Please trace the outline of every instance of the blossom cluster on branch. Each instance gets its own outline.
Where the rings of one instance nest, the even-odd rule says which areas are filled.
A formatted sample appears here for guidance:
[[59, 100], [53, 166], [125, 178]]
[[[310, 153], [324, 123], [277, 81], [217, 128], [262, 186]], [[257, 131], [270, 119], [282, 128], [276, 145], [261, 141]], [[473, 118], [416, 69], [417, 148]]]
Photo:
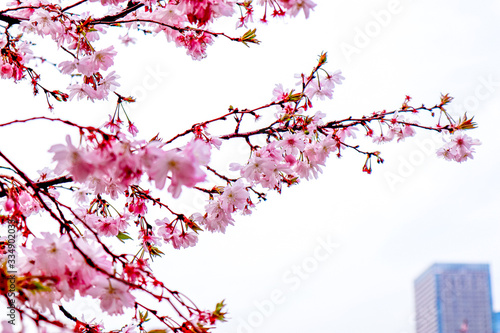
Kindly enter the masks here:
[[[181, 0], [157, 1], [149, 0], [131, 1], [121, 0], [83, 1], [14, 0], [7, 4], [8, 8], [0, 11], [0, 20], [6, 23], [4, 31], [0, 33], [0, 76], [5, 79], [20, 80], [26, 77], [30, 78], [35, 94], [41, 89], [44, 93], [51, 109], [50, 98], [54, 98], [59, 101], [76, 98], [93, 100], [106, 99], [119, 85], [119, 77], [114, 71], [104, 72], [113, 67], [116, 52], [113, 45], [101, 48], [95, 46], [109, 28], [116, 27], [124, 27], [128, 30], [120, 38], [124, 44], [134, 43], [136, 38], [129, 35], [134, 30], [157, 34], [164, 34], [168, 41], [186, 49], [193, 59], [199, 60], [206, 57], [206, 48], [219, 36], [223, 36], [233, 41], [244, 43], [259, 43], [255, 34], [255, 29], [249, 30], [240, 37], [231, 37], [221, 32], [210, 31], [210, 24], [218, 18], [232, 16], [238, 11], [240, 12], [239, 26], [245, 26], [247, 22], [252, 21], [254, 10], [251, 1], [239, 2], [224, 0]], [[54, 47], [65, 52], [68, 59], [57, 64], [62, 74], [80, 78], [67, 87], [69, 94], [59, 89], [45, 88], [40, 82], [42, 77], [29, 64], [30, 60], [37, 59], [47, 60], [33, 53], [31, 40], [25, 38], [32, 35], [51, 38], [54, 42]], [[315, 5], [311, 0], [265, 0], [258, 3], [264, 7], [262, 21], [266, 21], [267, 10], [272, 10], [272, 16], [296, 15], [302, 10], [307, 17]], [[107, 13], [96, 17], [94, 13]]]
[[[479, 142], [463, 133], [477, 125], [467, 115], [455, 121], [445, 109], [453, 98], [444, 94], [434, 106], [412, 106], [410, 96], [405, 97], [400, 108], [329, 121], [325, 113], [311, 110], [316, 100], [332, 99], [334, 91], [345, 80], [341, 72], [326, 70], [327, 54], [321, 54], [312, 70], [298, 75], [300, 79], [294, 89], [284, 89], [281, 84], [276, 85], [270, 101], [254, 109], [230, 107], [218, 117], [201, 121], [166, 140], [159, 138], [139, 139], [137, 129], [126, 112], [127, 104], [135, 101], [117, 92], [119, 75], [113, 66], [117, 53], [111, 45], [98, 50], [93, 42], [104, 38], [103, 33], [110, 27], [128, 29], [120, 38], [124, 44], [134, 44], [133, 30], [166, 35], [167, 40], [187, 49], [188, 54], [198, 60], [206, 56], [206, 49], [219, 35], [240, 43], [259, 43], [253, 28], [238, 38], [210, 30], [210, 24], [220, 17], [238, 15], [236, 26], [241, 27], [251, 23], [254, 10], [252, 1], [236, 2], [225, 0], [176, 0], [164, 1], [82, 0], [78, 1], [14, 0], [1, 10], [0, 54], [1, 78], [15, 81], [29, 80], [36, 95], [42, 89], [52, 110], [51, 98], [64, 102], [81, 99], [98, 100], [116, 97], [115, 110], [103, 126], [85, 126], [63, 119], [44, 115], [1, 123], [0, 128], [34, 122], [61, 123], [79, 134], [77, 142], [68, 135], [65, 143], [54, 144], [49, 150], [55, 165], [43, 169], [37, 178], [28, 174], [0, 149], [0, 223], [15, 229], [17, 244], [2, 237], [3, 249], [0, 259], [1, 295], [16, 311], [22, 323], [30, 323], [42, 330], [68, 332], [211, 332], [218, 321], [226, 320], [225, 303], [220, 301], [212, 310], [200, 309], [186, 296], [166, 286], [151, 269], [150, 260], [161, 257], [166, 246], [179, 249], [195, 246], [202, 231], [222, 232], [235, 223], [236, 214], [250, 214], [259, 201], [265, 200], [267, 191], [278, 191], [320, 175], [329, 156], [341, 157], [346, 149], [364, 155], [363, 172], [372, 173], [372, 161], [384, 162], [381, 152], [361, 149], [362, 142], [371, 141], [378, 144], [403, 141], [423, 130], [442, 132], [448, 140], [436, 155], [462, 163], [473, 156], [474, 148]], [[36, 38], [51, 37], [55, 48], [69, 58], [56, 65], [62, 75], [70, 75], [75, 81], [66, 88], [48, 89], [41, 84], [41, 75], [30, 66], [31, 61], [46, 59], [34, 53], [31, 47]], [[99, 322], [69, 312], [63, 304], [82, 298], [92, 297], [107, 315], [133, 314], [129, 321], [122, 319], [117, 327], [105, 327]], [[268, 16], [295, 16], [302, 10], [307, 18], [315, 4], [309, 0], [256, 0], [263, 8], [262, 22]], [[248, 149], [248, 159], [231, 162], [224, 171], [213, 166], [213, 151], [231, 156], [227, 141], [242, 141]], [[173, 208], [182, 191], [197, 191], [206, 197], [203, 211], [185, 212]], [[11, 258], [16, 253], [19, 263], [15, 286], [15, 301], [10, 297], [8, 284]], [[59, 232], [39, 232], [32, 221], [42, 217]], [[135, 251], [120, 253], [112, 249], [117, 240], [135, 246]], [[19, 327], [4, 321], [2, 327], [4, 332], [17, 332]], [[161, 209], [162, 218], [151, 217], [149, 212], [153, 207]], [[145, 301], [143, 297], [150, 297], [157, 302]], [[216, 123], [224, 123], [224, 131]]]

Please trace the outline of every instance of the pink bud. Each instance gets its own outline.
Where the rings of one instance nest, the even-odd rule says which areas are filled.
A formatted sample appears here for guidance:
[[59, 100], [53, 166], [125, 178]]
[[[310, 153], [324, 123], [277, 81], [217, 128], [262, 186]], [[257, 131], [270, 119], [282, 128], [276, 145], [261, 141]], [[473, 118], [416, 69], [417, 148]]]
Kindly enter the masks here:
[[15, 205], [15, 203], [13, 199], [12, 198], [8, 198], [6, 202], [5, 203], [5, 210], [10, 212], [11, 211], [14, 209]]

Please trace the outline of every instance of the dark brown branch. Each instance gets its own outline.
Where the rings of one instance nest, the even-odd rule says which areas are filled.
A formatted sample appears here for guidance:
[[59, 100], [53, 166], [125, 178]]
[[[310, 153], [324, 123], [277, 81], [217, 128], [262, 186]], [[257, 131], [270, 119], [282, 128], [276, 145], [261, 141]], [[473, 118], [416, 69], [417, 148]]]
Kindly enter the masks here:
[[0, 21], [3, 21], [10, 25], [18, 24], [21, 23], [21, 19], [13, 17], [0, 13]]
[[131, 1], [129, 1], [126, 8], [121, 12], [117, 14], [113, 15], [109, 15], [99, 19], [95, 20], [101, 23], [108, 22], [112, 23], [116, 21], [116, 20], [120, 19], [133, 12], [144, 6], [144, 4], [138, 3]]
[[78, 2], [68, 6], [62, 9], [61, 12], [64, 12], [70, 9], [80, 5], [81, 4], [86, 2], [88, 0], [82, 0], [78, 1]]
[[[71, 182], [74, 180], [71, 177], [67, 176], [63, 176], [61, 177], [50, 180], [33, 183], [34, 187], [35, 186], [39, 189], [45, 189], [51, 186]], [[1, 191], [0, 194], [0, 198], [5, 196], [7, 195], [5, 191]], [[26, 184], [27, 186], [31, 186], [30, 184]]]
[[79, 321], [76, 319], [78, 318], [76, 318], [72, 315], [61, 305], [60, 304], [59, 308], [64, 315], [69, 319], [70, 319], [75, 322]]
[[67, 176], [61, 176], [61, 177], [50, 180], [40, 182], [33, 184], [35, 185], [39, 188], [47, 188], [47, 187], [65, 183], [72, 182], [73, 180], [71, 177]]

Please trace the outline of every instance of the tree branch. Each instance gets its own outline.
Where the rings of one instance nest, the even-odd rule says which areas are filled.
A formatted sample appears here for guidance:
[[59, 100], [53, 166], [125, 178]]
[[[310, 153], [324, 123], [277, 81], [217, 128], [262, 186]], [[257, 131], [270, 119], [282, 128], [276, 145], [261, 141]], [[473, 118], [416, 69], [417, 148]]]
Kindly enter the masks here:
[[109, 15], [99, 19], [95, 20], [103, 23], [104, 22], [113, 22], [124, 17], [130, 13], [134, 12], [135, 11], [144, 6], [144, 4], [138, 3], [132, 2], [134, 1], [129, 1], [126, 8], [121, 12], [117, 14], [113, 15]]
[[10, 25], [18, 24], [21, 23], [21, 19], [20, 19], [6, 15], [2, 13], [0, 13], [0, 21], [3, 21]]
[[[56, 178], [51, 180], [38, 182], [32, 184], [32, 185], [38, 187], [36, 188], [41, 188], [45, 189], [51, 186], [71, 182], [74, 180], [71, 177], [67, 176], [61, 176], [63, 177]], [[0, 198], [5, 196], [8, 194], [4, 191], [0, 191]], [[26, 184], [27, 186], [31, 186], [30, 184]]]

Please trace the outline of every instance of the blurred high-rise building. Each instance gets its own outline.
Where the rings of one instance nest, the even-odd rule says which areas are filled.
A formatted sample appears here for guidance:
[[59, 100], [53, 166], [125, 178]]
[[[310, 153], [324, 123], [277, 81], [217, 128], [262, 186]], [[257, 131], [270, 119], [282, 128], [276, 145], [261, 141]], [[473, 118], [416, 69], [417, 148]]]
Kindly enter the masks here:
[[417, 278], [414, 283], [415, 289], [416, 321], [416, 333], [493, 333], [493, 320], [491, 286], [489, 268], [489, 264], [434, 264]]
[[500, 312], [497, 312], [493, 314], [493, 332], [496, 333], [500, 333]]

